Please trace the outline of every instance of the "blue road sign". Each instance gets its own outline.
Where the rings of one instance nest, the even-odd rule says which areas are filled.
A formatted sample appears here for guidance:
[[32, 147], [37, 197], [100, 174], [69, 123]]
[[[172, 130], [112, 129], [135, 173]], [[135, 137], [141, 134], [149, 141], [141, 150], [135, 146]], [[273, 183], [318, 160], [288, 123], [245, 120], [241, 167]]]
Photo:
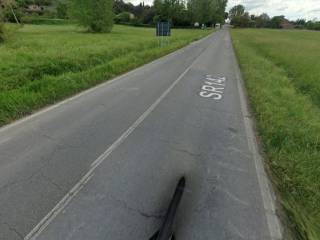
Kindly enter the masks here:
[[158, 22], [157, 25], [156, 32], [156, 36], [171, 36], [171, 24], [168, 22]]

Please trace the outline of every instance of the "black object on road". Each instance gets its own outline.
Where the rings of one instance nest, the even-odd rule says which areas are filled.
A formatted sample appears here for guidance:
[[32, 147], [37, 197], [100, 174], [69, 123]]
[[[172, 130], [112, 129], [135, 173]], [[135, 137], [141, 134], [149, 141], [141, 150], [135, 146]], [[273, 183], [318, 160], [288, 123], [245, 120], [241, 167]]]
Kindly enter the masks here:
[[171, 201], [168, 209], [166, 213], [164, 221], [159, 231], [158, 231], [148, 240], [174, 240], [173, 227], [173, 225], [176, 213], [183, 194], [186, 182], [185, 177], [182, 177], [179, 181], [176, 188], [175, 192]]

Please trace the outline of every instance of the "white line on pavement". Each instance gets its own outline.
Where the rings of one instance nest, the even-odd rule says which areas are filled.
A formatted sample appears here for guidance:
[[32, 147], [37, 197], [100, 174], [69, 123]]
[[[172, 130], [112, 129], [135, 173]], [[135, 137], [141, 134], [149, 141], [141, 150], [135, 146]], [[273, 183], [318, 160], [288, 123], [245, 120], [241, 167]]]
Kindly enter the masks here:
[[116, 148], [120, 146], [129, 135], [145, 120], [148, 116], [160, 103], [180, 81], [192, 67], [198, 59], [201, 54], [206, 50], [204, 49], [199, 55], [184, 72], [180, 75], [160, 97], [139, 117], [119, 138], [103, 153], [92, 163], [89, 170], [59, 202], [31, 231], [23, 240], [35, 240], [58, 215], [70, 202], [91, 178], [93, 175], [95, 170]]

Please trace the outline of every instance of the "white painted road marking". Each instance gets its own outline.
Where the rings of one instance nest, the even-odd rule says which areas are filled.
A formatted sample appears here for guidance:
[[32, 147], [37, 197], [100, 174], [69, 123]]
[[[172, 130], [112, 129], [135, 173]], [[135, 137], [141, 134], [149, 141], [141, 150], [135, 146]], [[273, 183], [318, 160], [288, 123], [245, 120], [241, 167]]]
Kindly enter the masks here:
[[216, 100], [221, 100], [223, 96], [225, 88], [226, 77], [212, 77], [212, 75], [206, 75], [205, 82], [203, 86], [201, 87], [201, 91], [199, 94], [201, 97], [206, 98], [210, 98]]
[[[134, 131], [161, 102], [188, 72], [198, 59], [198, 56], [187, 69], [179, 76], [161, 96], [140, 116], [120, 137], [102, 154], [92, 163], [89, 170], [76, 184], [58, 203], [30, 232], [23, 240], [35, 240], [58, 215], [71, 201], [79, 192], [92, 177], [93, 177], [95, 169], [103, 163], [106, 159], [117, 147], [121, 145], [128, 136]], [[204, 49], [201, 53], [206, 50]]]
[[[276, 208], [276, 196], [268, 177], [264, 167], [263, 158], [260, 154], [259, 149], [258, 142], [255, 135], [254, 130], [254, 125], [250, 117], [250, 113], [245, 92], [245, 88], [243, 80], [241, 76], [240, 70], [236, 61], [233, 62], [234, 70], [236, 74], [236, 78], [238, 91], [240, 98], [241, 111], [243, 115], [247, 141], [248, 143], [249, 149], [251, 152], [254, 160], [259, 187], [262, 199], [269, 231], [272, 240], [279, 240], [283, 239], [283, 231], [281, 223], [277, 215]], [[236, 57], [232, 58], [236, 60]]]

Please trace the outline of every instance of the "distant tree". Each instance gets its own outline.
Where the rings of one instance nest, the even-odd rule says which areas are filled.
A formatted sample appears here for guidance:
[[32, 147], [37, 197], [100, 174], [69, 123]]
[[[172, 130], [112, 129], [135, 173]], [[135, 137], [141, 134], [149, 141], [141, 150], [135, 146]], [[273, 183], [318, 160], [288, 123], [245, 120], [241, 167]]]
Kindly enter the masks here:
[[113, 24], [114, 15], [113, 11], [113, 0], [71, 0], [71, 16], [79, 22], [79, 24], [85, 27], [90, 31], [95, 32], [109, 32], [112, 30]]
[[3, 7], [2, 2], [0, 2], [0, 43], [4, 42], [5, 38], [5, 34], [4, 21], [4, 15], [3, 11], [4, 5]]
[[298, 19], [295, 21], [295, 25], [300, 25], [304, 26], [306, 24], [306, 20], [304, 19]]
[[270, 21], [270, 27], [273, 28], [281, 28], [281, 23], [285, 20], [285, 16], [281, 15], [282, 16], [274, 16]]
[[122, 12], [128, 12], [133, 13], [134, 9], [135, 6], [131, 3], [129, 2], [127, 3], [122, 0], [116, 0], [114, 1], [113, 10], [115, 14], [118, 14]]
[[320, 30], [320, 21], [308, 21], [306, 24], [306, 28], [310, 30]]
[[226, 15], [225, 14], [225, 10], [227, 2], [226, 0], [189, 0], [187, 6], [188, 11], [190, 12], [191, 20], [194, 24], [196, 22], [210, 25], [218, 22], [222, 24], [225, 20]]
[[138, 18], [141, 18], [144, 12], [144, 4], [142, 3], [139, 4], [133, 7], [132, 13]]
[[300, 29], [306, 28], [306, 25], [307, 23], [305, 19], [297, 19], [297, 20], [293, 22], [295, 28]]
[[223, 23], [224, 23], [228, 16], [226, 16], [225, 9], [226, 11], [227, 2], [229, 1], [225, 0], [218, 0], [214, 1], [213, 11], [212, 14], [213, 14], [212, 19], [213, 23], [218, 23], [216, 22]]
[[63, 2], [59, 1], [57, 5], [56, 12], [57, 10], [57, 17], [61, 19], [65, 19], [68, 18], [68, 4], [67, 4]]
[[154, 0], [155, 17], [153, 18], [159, 21], [168, 21], [174, 24], [175, 25], [182, 19], [183, 11], [185, 10], [185, 6], [183, 1], [179, 0]]
[[245, 13], [245, 7], [242, 5], [237, 5], [233, 7], [232, 7], [229, 12], [229, 17], [231, 20], [235, 17], [243, 16]]
[[16, 8], [17, 10], [17, 4], [15, 0], [0, 0], [0, 14], [3, 21], [7, 21], [19, 23], [20, 14], [17, 14]]
[[153, 6], [152, 7], [148, 6], [145, 6], [143, 14], [141, 17], [141, 22], [144, 24], [151, 24], [153, 23], [153, 19], [155, 16], [156, 15], [155, 10]]
[[254, 20], [251, 19], [248, 12], [243, 13], [245, 14], [240, 15], [236, 15], [232, 18], [231, 23], [233, 26], [243, 28], [254, 27]]
[[268, 27], [270, 21], [270, 17], [265, 13], [264, 13], [259, 16], [255, 18], [255, 26], [258, 28], [263, 28]]

